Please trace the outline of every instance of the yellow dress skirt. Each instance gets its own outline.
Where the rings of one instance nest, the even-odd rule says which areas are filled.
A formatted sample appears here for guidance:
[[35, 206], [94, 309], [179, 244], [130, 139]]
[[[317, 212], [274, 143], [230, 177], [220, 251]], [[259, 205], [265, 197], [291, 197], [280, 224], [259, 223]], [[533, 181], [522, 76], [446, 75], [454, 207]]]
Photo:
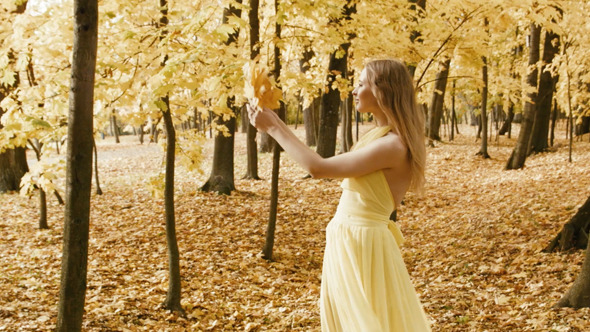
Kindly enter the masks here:
[[[323, 332], [419, 332], [430, 331], [429, 324], [409, 276], [399, 249], [404, 240], [397, 226], [388, 219], [395, 206], [388, 184], [382, 171], [378, 171], [361, 177], [345, 179], [342, 183], [343, 193], [336, 213], [326, 229], [326, 246], [323, 265], [320, 301], [321, 326]], [[380, 137], [389, 131], [389, 127], [380, 127], [372, 130], [361, 138], [354, 148], [360, 148], [371, 141]]]

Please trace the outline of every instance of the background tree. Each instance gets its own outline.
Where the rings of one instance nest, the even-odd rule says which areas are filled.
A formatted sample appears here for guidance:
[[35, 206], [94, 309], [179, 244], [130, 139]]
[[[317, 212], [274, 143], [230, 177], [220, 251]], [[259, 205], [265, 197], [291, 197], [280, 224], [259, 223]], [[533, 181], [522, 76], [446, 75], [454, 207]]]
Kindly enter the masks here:
[[[19, 190], [21, 178], [29, 171], [24, 146], [13, 146], [15, 147], [0, 148], [0, 193], [10, 191]], [[3, 78], [0, 82], [0, 102], [17, 88], [20, 82], [20, 78], [16, 64], [15, 54], [12, 49], [4, 50], [4, 55], [8, 61], [8, 66], [11, 71], [4, 74]], [[20, 1], [18, 5], [11, 11], [10, 16], [21, 14], [26, 10], [28, 1]], [[5, 112], [0, 105], [0, 119]], [[0, 121], [0, 132], [4, 126]], [[0, 45], [3, 44], [4, 40], [0, 40]]]
[[[185, 313], [180, 303], [181, 297], [180, 257], [176, 233], [176, 226], [174, 196], [175, 160], [176, 144], [176, 134], [170, 108], [169, 95], [161, 97], [158, 104], [161, 106], [166, 133], [166, 161], [164, 198], [165, 204], [166, 240], [167, 245], [169, 278], [168, 288], [164, 305], [165, 309]], [[169, 5], [167, 0], [159, 0], [159, 6], [161, 15], [159, 20], [160, 38], [161, 42], [168, 33], [167, 29], [168, 21], [168, 7]], [[161, 66], [165, 67], [168, 56], [165, 52], [162, 56]]]
[[[246, 123], [247, 129], [247, 170], [245, 178], [250, 179], [260, 179], [258, 173], [258, 154], [256, 140], [256, 135], [257, 131], [255, 127], [250, 124], [249, 121], [247, 112], [243, 111], [243, 119]], [[253, 60], [257, 58], [260, 54], [259, 35], [260, 22], [259, 21], [259, 0], [250, 0], [250, 8], [248, 13], [250, 30], [250, 59]]]
[[[262, 251], [264, 259], [272, 260], [274, 244], [278, 205], [279, 187], [278, 189], [280, 162], [280, 154], [282, 150], [281, 146], [273, 139], [273, 155], [271, 187], [270, 210], [266, 233], [266, 239]], [[274, 49], [274, 68], [272, 73], [279, 84], [281, 71], [281, 54], [279, 46], [275, 42]], [[281, 25], [279, 22], [280, 4], [278, 0], [275, 0], [275, 12], [276, 18], [275, 31], [276, 41], [280, 40], [281, 36]], [[285, 105], [282, 100], [278, 111], [280, 119], [285, 120]]]
[[548, 139], [550, 118], [551, 114], [554, 89], [558, 76], [553, 74], [549, 69], [555, 55], [559, 53], [559, 35], [552, 31], [546, 29], [543, 49], [542, 62], [540, 72], [539, 87], [536, 102], [536, 110], [530, 146], [530, 152], [540, 153], [545, 151], [548, 147]]
[[431, 145], [433, 140], [439, 141], [441, 140], [440, 133], [440, 127], [443, 114], [443, 107], [446, 88], [449, 74], [449, 70], [451, 59], [447, 59], [441, 62], [440, 71], [437, 73], [434, 85], [434, 90], [432, 96], [432, 100], [429, 106], [428, 113], [428, 138]]
[[588, 247], [588, 234], [590, 234], [590, 196], [572, 218], [566, 223], [557, 235], [543, 251], [546, 252], [561, 251], [565, 251], [573, 249], [586, 249], [586, 254], [582, 268], [578, 276], [566, 294], [565, 294], [554, 307], [571, 307], [575, 308], [590, 307], [590, 251]]
[[527, 155], [534, 118], [536, 110], [534, 102], [537, 94], [537, 84], [538, 70], [536, 65], [539, 59], [539, 43], [541, 27], [535, 23], [530, 24], [530, 37], [529, 60], [529, 71], [527, 75], [527, 83], [528, 87], [527, 92], [528, 99], [525, 104], [524, 111], [523, 120], [516, 145], [506, 165], [506, 169], [518, 169], [524, 167], [525, 160]]
[[[336, 89], [337, 80], [346, 75], [348, 68], [347, 62], [348, 56], [348, 50], [351, 44], [349, 40], [339, 44], [339, 48], [332, 52], [330, 56], [326, 86], [326, 92], [322, 96], [318, 138], [317, 147], [317, 153], [324, 158], [334, 156], [335, 154], [337, 131], [342, 91]], [[341, 24], [341, 21], [347, 21], [351, 20], [351, 15], [356, 12], [356, 4], [349, 0], [344, 7], [342, 15], [330, 18], [331, 24], [337, 27]], [[351, 38], [348, 34], [346, 38]]]
[[[228, 129], [225, 134], [218, 133], [215, 137], [215, 145], [214, 149], [212, 170], [209, 178], [201, 188], [204, 191], [212, 191], [228, 195], [235, 189], [234, 178], [234, 143], [236, 123], [235, 97], [228, 97], [226, 101], [227, 107], [231, 112], [222, 116], [217, 116], [216, 121], [217, 126], [222, 126]], [[223, 19], [223, 23], [228, 23], [231, 17], [241, 17], [241, 8], [230, 4], [230, 6], [224, 10]], [[238, 30], [229, 35], [225, 45], [229, 45], [235, 42], [238, 37]], [[241, 0], [235, 2], [241, 4]]]
[[74, 5], [74, 40], [71, 75], [71, 87], [68, 130], [66, 188], [66, 200], [64, 230], [64, 237], [59, 304], [58, 308], [57, 331], [81, 331], [86, 289], [91, 182], [92, 176], [94, 78], [96, 63], [98, 26], [98, 4], [96, 0], [75, 0]]

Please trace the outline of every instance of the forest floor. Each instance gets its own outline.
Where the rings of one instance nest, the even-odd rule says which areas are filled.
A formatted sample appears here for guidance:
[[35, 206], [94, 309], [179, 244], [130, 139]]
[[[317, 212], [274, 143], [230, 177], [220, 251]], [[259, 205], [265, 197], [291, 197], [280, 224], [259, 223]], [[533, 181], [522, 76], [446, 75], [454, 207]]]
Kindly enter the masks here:
[[[273, 263], [261, 258], [269, 209], [271, 154], [260, 154], [260, 181], [241, 179], [246, 167], [245, 134], [238, 134], [236, 140], [236, 191], [229, 196], [199, 192], [211, 167], [212, 141], [207, 142], [204, 175], [188, 173], [181, 167], [177, 167], [176, 190], [176, 225], [181, 258], [182, 304], [187, 313], [186, 318], [162, 309], [167, 289], [167, 259], [162, 198], [152, 198], [146, 182], [162, 170], [163, 149], [154, 143], [139, 145], [137, 137], [123, 136], [121, 144], [114, 144], [112, 137], [98, 141], [99, 170], [103, 195], [92, 195], [88, 275], [84, 331], [320, 331], [318, 303], [326, 225], [335, 211], [340, 191], [338, 180], [302, 179], [306, 174], [283, 153], [281, 163], [279, 208]], [[554, 151], [529, 157], [523, 170], [505, 171], [504, 166], [513, 148], [516, 136], [490, 141], [490, 160], [476, 156], [480, 143], [475, 141], [474, 127], [462, 126], [460, 135], [452, 142], [437, 142], [435, 148], [428, 148], [427, 188], [424, 197], [408, 194], [398, 214], [399, 224], [406, 239], [402, 252], [411, 277], [435, 331], [590, 331], [590, 310], [556, 309], [552, 308], [577, 277], [583, 258], [583, 251], [560, 253], [541, 252], [590, 194], [590, 145], [587, 138], [574, 144], [573, 163], [568, 163], [567, 141], [560, 135]], [[49, 230], [37, 230], [38, 208], [36, 198], [28, 198], [13, 193], [0, 195], [0, 261], [0, 331], [50, 331], [56, 327], [63, 226], [63, 206], [59, 206], [53, 196], [49, 196]]]

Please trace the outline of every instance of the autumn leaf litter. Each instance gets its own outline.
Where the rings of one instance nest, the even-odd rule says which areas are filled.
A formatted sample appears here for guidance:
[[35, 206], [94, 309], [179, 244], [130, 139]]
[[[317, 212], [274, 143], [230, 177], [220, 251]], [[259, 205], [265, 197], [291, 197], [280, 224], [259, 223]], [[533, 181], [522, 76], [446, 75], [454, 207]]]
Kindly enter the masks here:
[[[136, 137], [124, 137], [121, 144], [99, 140], [99, 174], [104, 195], [92, 195], [91, 227], [84, 331], [319, 331], [318, 303], [325, 228], [335, 210], [340, 190], [338, 180], [304, 179], [305, 173], [286, 156], [282, 156], [278, 220], [273, 263], [261, 258], [269, 209], [271, 154], [260, 154], [260, 181], [240, 179], [245, 172], [245, 134], [238, 133], [236, 143], [236, 191], [230, 196], [199, 192], [198, 188], [207, 178], [177, 168], [176, 189], [176, 223], [181, 258], [182, 302], [188, 316], [182, 317], [161, 308], [167, 289], [167, 262], [162, 199], [152, 198], [145, 184], [148, 177], [161, 171], [163, 152], [154, 143], [139, 145]], [[563, 146], [553, 152], [529, 157], [524, 170], [503, 171], [515, 139], [500, 138], [500, 143], [489, 142], [490, 161], [474, 155], [479, 149], [470, 127], [464, 127], [456, 142], [438, 143], [428, 150], [427, 191], [423, 197], [408, 194], [398, 214], [400, 226], [407, 241], [402, 250], [408, 269], [435, 331], [584, 331], [590, 329], [590, 310], [551, 309], [576, 278], [583, 260], [583, 251], [546, 254], [541, 251], [588, 196], [590, 187], [590, 145], [587, 141], [574, 143], [574, 163], [567, 163], [567, 148]], [[2, 194], [0, 216], [2, 268], [0, 272], [0, 331], [47, 331], [55, 329], [59, 288], [63, 219], [63, 210], [50, 195], [48, 211], [50, 230], [37, 230], [37, 199], [29, 199], [13, 194]], [[206, 158], [205, 173], [210, 170], [210, 158]], [[205, 153], [213, 153], [210, 139]]]

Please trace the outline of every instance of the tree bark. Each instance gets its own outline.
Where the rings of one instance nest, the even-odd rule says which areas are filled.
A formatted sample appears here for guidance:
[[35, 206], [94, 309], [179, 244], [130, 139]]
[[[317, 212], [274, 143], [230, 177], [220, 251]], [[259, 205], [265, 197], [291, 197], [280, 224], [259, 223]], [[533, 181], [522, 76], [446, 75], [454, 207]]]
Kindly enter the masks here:
[[321, 100], [321, 98], [315, 98], [309, 106], [303, 110], [303, 114], [305, 130], [306, 144], [308, 146], [316, 146], [318, 131], [318, 120], [317, 122]]
[[546, 31], [542, 58], [543, 64], [541, 69], [538, 93], [536, 103], [536, 110], [529, 153], [538, 153], [545, 152], [549, 146], [548, 141], [549, 125], [550, 121], [554, 87], [557, 82], [558, 77], [552, 77], [551, 73], [544, 70], [553, 60], [554, 56], [559, 52], [559, 35], [550, 31]]
[[[339, 50], [334, 51], [330, 56], [326, 86], [327, 92], [322, 95], [322, 105], [319, 126], [319, 133], [317, 142], [317, 153], [324, 158], [334, 156], [336, 151], [337, 130], [339, 117], [339, 111], [341, 102], [340, 95], [340, 91], [333, 89], [332, 84], [335, 81], [338, 74], [345, 76], [347, 72], [348, 49], [352, 43], [348, 42], [340, 45]], [[348, 0], [345, 6], [342, 18], [331, 19], [331, 23], [338, 25], [341, 19], [350, 20], [352, 14], [356, 12], [356, 5], [354, 1]], [[342, 58], [338, 56], [340, 52], [343, 52]], [[351, 35], [348, 40], [352, 39]]]
[[26, 151], [24, 147], [16, 147], [18, 148], [8, 149], [1, 153], [0, 154], [0, 193], [19, 190], [21, 179], [29, 170], [26, 158]]
[[[258, 155], [256, 138], [257, 132], [256, 128], [250, 124], [247, 112], [243, 110], [243, 121], [246, 122], [247, 144], [247, 171], [244, 177], [246, 179], [254, 179], [259, 180], [260, 178], [258, 174]], [[250, 0], [250, 10], [248, 14], [250, 26], [250, 59], [253, 60], [257, 58], [260, 53], [259, 48], [259, 0]]]
[[428, 112], [428, 137], [430, 142], [434, 140], [439, 141], [441, 140], [439, 132], [440, 130], [440, 125], [443, 112], [444, 97], [449, 73], [450, 59], [446, 59], [442, 64], [442, 67], [436, 76], [435, 88], [430, 106]]
[[533, 22], [530, 27], [530, 40], [529, 61], [530, 71], [527, 77], [527, 84], [535, 89], [535, 91], [528, 94], [528, 99], [525, 104], [523, 119], [516, 145], [506, 165], [506, 169], [519, 169], [524, 167], [530, 141], [533, 123], [536, 110], [534, 102], [537, 94], [536, 90], [537, 84], [538, 70], [536, 65], [539, 60], [539, 50], [540, 34], [541, 28]]
[[341, 133], [340, 137], [341, 137], [340, 153], [348, 152], [351, 148], [353, 144], [352, 137], [352, 107], [353, 109], [352, 100], [353, 96], [350, 93], [348, 97], [341, 105], [342, 109], [341, 114], [341, 123], [340, 128]]
[[[262, 251], [264, 259], [272, 260], [274, 244], [276, 224], [278, 205], [278, 196], [279, 194], [278, 187], [280, 164], [280, 157], [281, 147], [277, 142], [273, 140], [273, 162], [272, 169], [271, 190], [270, 209], [269, 218], [267, 226], [266, 237], [265, 243]], [[280, 56], [280, 49], [275, 42], [274, 51], [274, 67], [273, 74], [275, 77], [278, 84], [280, 84], [281, 65]], [[275, 25], [275, 34], [276, 40], [280, 40], [281, 34], [281, 25], [277, 22]], [[281, 100], [279, 111], [279, 116], [284, 122], [285, 116], [285, 105]], [[275, 0], [275, 13], [278, 13], [279, 4], [279, 0]]]
[[[166, 107], [162, 110], [162, 117], [164, 121], [164, 126], [166, 131], [165, 176], [164, 202], [165, 210], [165, 223], [169, 276], [168, 288], [166, 298], [163, 304], [164, 308], [169, 310], [178, 312], [183, 316], [185, 313], [181, 305], [181, 294], [180, 257], [176, 235], [175, 220], [174, 190], [176, 139], [176, 134], [170, 108], [169, 95], [159, 98]], [[158, 27], [160, 30], [160, 40], [164, 39], [167, 33], [168, 17], [168, 0], [159, 0], [160, 16]], [[164, 53], [163, 60], [160, 65], [164, 67], [168, 59], [168, 55]]]
[[583, 205], [578, 210], [574, 216], [564, 225], [562, 229], [544, 250], [544, 252], [565, 251], [572, 249], [583, 249], [587, 247], [588, 237], [590, 230], [590, 196]]
[[510, 104], [508, 109], [508, 113], [500, 129], [498, 134], [501, 135], [508, 134], [508, 138], [511, 138], [511, 128], [512, 122], [514, 118], [514, 105], [513, 103], [509, 101]]
[[100, 186], [99, 176], [98, 169], [98, 160], [97, 149], [94, 137], [93, 138], [93, 142], [94, 162], [94, 171], [95, 177], [96, 193], [97, 195], [101, 195], [103, 194], [102, 190]]
[[[217, 123], [226, 127], [230, 135], [227, 137], [219, 133], [215, 137], [213, 162], [212, 171], [208, 180], [200, 189], [207, 192], [216, 192], [220, 194], [230, 195], [235, 188], [234, 175], [234, 146], [236, 126], [235, 108], [233, 96], [227, 99], [227, 107], [232, 109], [233, 113], [230, 119], [224, 120], [222, 116], [216, 116]], [[241, 17], [241, 9], [231, 5], [224, 10], [222, 23], [227, 23], [231, 16]], [[230, 45], [237, 40], [238, 32], [229, 35], [226, 45]], [[236, 3], [242, 4], [241, 0]]]
[[89, 231], [90, 198], [92, 175], [93, 118], [94, 77], [96, 64], [98, 23], [98, 0], [74, 0], [74, 38], [69, 106], [66, 183], [66, 199], [60, 292], [56, 330], [66, 332], [81, 331], [84, 309], [87, 274], [88, 243]]
[[[184, 313], [180, 300], [181, 298], [180, 255], [176, 236], [175, 219], [174, 192], [174, 181], [175, 175], [174, 171], [175, 159], [176, 135], [172, 119], [169, 108], [163, 114], [165, 129], [166, 127], [166, 161], [164, 198], [165, 204], [165, 218], [167, 247], [169, 271], [169, 283], [166, 298], [164, 302], [164, 307], [170, 310]], [[168, 97], [165, 97], [165, 104], [169, 105]], [[163, 3], [167, 0], [161, 0]]]
[[39, 191], [40, 214], [39, 221], [39, 229], [49, 229], [49, 227], [47, 221], [47, 205], [46, 194], [44, 190], [40, 188]]
[[553, 108], [551, 118], [550, 137], [550, 146], [553, 147], [554, 145], [555, 131], [555, 127], [558, 117], [558, 111], [557, 102], [555, 99], [553, 103]]
[[115, 142], [120, 144], [119, 129], [118, 127], [116, 115], [114, 109], [112, 112], [111, 120], [111, 124], [112, 132], [115, 138]]
[[488, 76], [487, 57], [482, 57], [483, 62], [482, 73], [482, 77], [484, 84], [482, 91], [481, 119], [481, 123], [482, 135], [480, 151], [476, 154], [481, 156], [485, 159], [489, 159], [490, 157], [487, 150], [488, 142], [488, 133], [487, 129], [488, 125], [487, 106], [488, 92]]
[[558, 302], [553, 307], [562, 307], [583, 308], [590, 307], [590, 246], [587, 246], [583, 265], [579, 274], [570, 288]]
[[[410, 9], [416, 12], [416, 14], [413, 18], [414, 23], [418, 24], [418, 17], [423, 17], [422, 13], [425, 9], [426, 4], [426, 0], [409, 0], [410, 5]], [[420, 40], [421, 35], [420, 31], [413, 29], [410, 35], [410, 40], [412, 44], [413, 44]], [[415, 72], [417, 64], [417, 62], [412, 62], [407, 64], [407, 66], [411, 76], [414, 77]], [[415, 54], [415, 58], [419, 58], [420, 56], [419, 54]], [[421, 11], [418, 9], [420, 7]]]
[[[25, 147], [15, 147], [17, 148], [7, 149], [0, 153], [0, 193], [19, 190], [20, 186], [20, 182], [22, 178], [29, 170], [26, 158], [26, 152]], [[11, 86], [4, 86], [0, 85], [0, 102], [20, 85], [20, 76], [17, 71], [15, 83]], [[28, 1], [24, 1], [11, 13], [16, 14], [21, 14], [25, 12]], [[8, 57], [10, 65], [15, 64], [15, 59], [11, 51]], [[0, 119], [4, 112], [0, 107]], [[0, 129], [4, 128], [3, 127], [2, 123], [0, 123]]]
[[[317, 128], [318, 130], [315, 113], [316, 108], [320, 98], [314, 98], [314, 99], [309, 106], [303, 109], [303, 120], [305, 131], [305, 141], [307, 146], [315, 146], [316, 144]], [[304, 50], [302, 58], [299, 63], [300, 72], [305, 73], [309, 70], [310, 67], [309, 62], [315, 54], [311, 46], [307, 46]]]

